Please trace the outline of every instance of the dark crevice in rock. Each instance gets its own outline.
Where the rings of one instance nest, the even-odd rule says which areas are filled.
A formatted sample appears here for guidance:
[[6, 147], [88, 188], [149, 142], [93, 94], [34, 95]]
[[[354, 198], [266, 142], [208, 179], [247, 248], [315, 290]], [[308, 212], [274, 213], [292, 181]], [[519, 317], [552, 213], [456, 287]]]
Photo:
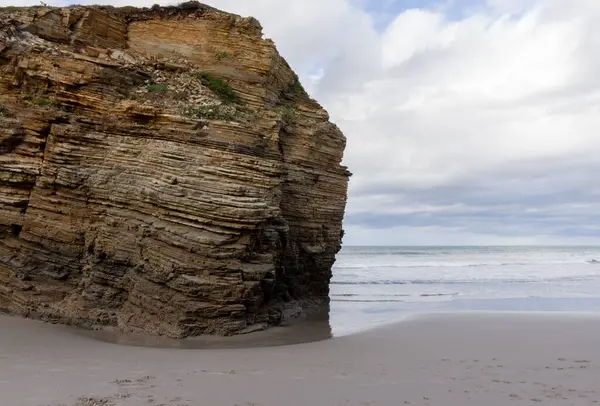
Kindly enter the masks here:
[[48, 140], [50, 136], [54, 122], [50, 122], [39, 131], [40, 136], [43, 140], [40, 144], [41, 159], [40, 174], [42, 170], [43, 170], [46, 158], [46, 148], [48, 144]]
[[7, 154], [11, 153], [20, 145], [24, 142], [25, 136], [24, 132], [20, 131], [16, 131], [15, 133], [9, 135], [8, 138], [0, 139], [0, 154]]
[[14, 237], [18, 237], [22, 229], [22, 225], [16, 224], [11, 224], [11, 233]]

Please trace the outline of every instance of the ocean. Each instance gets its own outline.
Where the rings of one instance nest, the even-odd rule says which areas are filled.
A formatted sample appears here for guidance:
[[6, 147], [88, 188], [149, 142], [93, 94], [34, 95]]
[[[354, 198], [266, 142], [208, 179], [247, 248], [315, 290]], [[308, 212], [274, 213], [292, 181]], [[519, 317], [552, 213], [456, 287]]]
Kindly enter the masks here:
[[402, 319], [420, 312], [466, 311], [545, 311], [600, 312], [600, 247], [502, 247], [449, 246], [445, 247], [344, 247], [337, 256], [330, 288], [330, 323], [334, 334], [340, 335]]

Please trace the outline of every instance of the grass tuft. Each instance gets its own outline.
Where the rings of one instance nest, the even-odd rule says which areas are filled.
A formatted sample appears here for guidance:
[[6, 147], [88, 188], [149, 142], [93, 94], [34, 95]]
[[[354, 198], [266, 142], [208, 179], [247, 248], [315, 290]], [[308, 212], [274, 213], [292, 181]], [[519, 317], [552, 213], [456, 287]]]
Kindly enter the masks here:
[[207, 72], [197, 72], [196, 77], [200, 80], [202, 84], [208, 88], [224, 102], [229, 103], [241, 104], [241, 100], [235, 91], [228, 82]]
[[225, 51], [218, 51], [220, 52], [216, 52], [215, 57], [218, 61], [220, 61], [229, 57], [231, 57], [230, 56], [229, 52]]
[[0, 8], [0, 11], [6, 11], [10, 12], [19, 11], [24, 11], [29, 9], [33, 7], [15, 6], [6, 6]]
[[299, 79], [296, 75], [293, 80], [290, 84], [283, 92], [283, 98], [290, 100], [296, 100], [299, 98], [304, 98], [309, 96], [301, 84]]
[[52, 98], [35, 97], [27, 96], [24, 100], [26, 104], [39, 106], [42, 107], [59, 107], [60, 103], [56, 100]]
[[278, 112], [279, 111], [282, 123], [285, 125], [289, 125], [295, 120], [297, 112], [295, 108], [296, 107], [291, 104], [283, 104], [277, 107]]
[[162, 93], [166, 93], [169, 89], [169, 86], [166, 84], [158, 83], [154, 83], [147, 86], [147, 90], [150, 92]]

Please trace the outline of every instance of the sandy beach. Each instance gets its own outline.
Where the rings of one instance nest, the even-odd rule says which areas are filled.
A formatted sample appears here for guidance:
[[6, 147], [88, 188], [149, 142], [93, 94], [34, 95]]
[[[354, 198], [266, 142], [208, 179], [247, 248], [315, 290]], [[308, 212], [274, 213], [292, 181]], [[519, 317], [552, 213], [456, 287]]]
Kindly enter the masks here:
[[5, 316], [0, 316], [0, 394], [2, 406], [115, 405], [222, 406], [246, 405], [276, 406], [287, 405], [430, 405], [448, 406], [485, 405], [594, 405], [600, 403], [600, 316], [588, 314], [526, 313], [497, 313], [464, 313], [423, 315], [401, 323], [342, 337], [317, 342], [273, 347], [226, 349], [184, 349], [139, 347], [102, 342], [76, 333], [65, 327]]

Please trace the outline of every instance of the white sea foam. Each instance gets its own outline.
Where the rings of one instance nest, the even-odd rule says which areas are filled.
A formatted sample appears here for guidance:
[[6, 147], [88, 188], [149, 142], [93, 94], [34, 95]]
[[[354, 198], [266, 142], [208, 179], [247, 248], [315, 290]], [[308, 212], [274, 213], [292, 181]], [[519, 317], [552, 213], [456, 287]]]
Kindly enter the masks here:
[[446, 300], [457, 295], [472, 298], [527, 297], [574, 297], [600, 295], [600, 264], [593, 261], [600, 259], [600, 247], [410, 247], [345, 247], [339, 254], [333, 272], [332, 287], [332, 300], [340, 300], [341, 295], [351, 295], [358, 300], [387, 300], [385, 295], [404, 295], [415, 300], [424, 298]]

